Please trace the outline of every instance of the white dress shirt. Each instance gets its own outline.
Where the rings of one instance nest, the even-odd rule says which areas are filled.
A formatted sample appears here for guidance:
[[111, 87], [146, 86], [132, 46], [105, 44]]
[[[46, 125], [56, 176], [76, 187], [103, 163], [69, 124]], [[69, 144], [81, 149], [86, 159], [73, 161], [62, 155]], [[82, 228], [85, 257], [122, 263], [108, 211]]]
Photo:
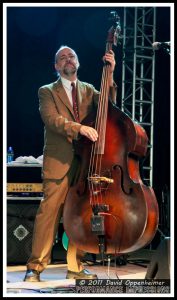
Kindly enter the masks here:
[[77, 78], [76, 80], [71, 82], [71, 81], [63, 77], [61, 77], [62, 84], [66, 92], [70, 102], [73, 107], [72, 94], [72, 88], [71, 83], [74, 82], [76, 87]]

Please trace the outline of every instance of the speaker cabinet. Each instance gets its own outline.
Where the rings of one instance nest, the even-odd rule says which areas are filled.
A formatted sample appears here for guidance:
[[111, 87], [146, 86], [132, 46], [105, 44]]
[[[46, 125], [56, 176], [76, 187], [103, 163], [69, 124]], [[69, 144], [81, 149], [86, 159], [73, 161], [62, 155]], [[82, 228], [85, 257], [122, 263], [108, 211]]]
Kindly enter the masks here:
[[23, 198], [20, 200], [8, 200], [7, 203], [7, 264], [26, 264], [27, 261], [31, 253], [32, 243], [32, 237], [35, 217], [41, 200], [27, 200]]
[[168, 237], [166, 237], [159, 245], [155, 251], [155, 253], [153, 254], [149, 265], [147, 271], [145, 278], [148, 279], [170, 279], [170, 238]]

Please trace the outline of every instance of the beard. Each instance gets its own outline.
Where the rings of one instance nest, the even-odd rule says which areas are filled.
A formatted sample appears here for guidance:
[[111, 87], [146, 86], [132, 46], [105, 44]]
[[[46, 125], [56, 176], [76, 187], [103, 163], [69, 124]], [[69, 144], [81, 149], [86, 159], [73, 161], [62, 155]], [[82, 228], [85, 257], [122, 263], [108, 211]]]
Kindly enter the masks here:
[[70, 64], [66, 64], [63, 69], [63, 73], [66, 75], [72, 75], [76, 73], [77, 71], [77, 69], [75, 65], [68, 63]]

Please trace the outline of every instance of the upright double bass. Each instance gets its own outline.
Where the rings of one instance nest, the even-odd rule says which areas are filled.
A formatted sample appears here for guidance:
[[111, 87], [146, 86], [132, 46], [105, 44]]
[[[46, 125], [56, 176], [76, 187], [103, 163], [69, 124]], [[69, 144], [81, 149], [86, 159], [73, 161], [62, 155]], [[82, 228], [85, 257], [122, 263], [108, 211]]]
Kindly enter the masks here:
[[[94, 127], [98, 133], [98, 140], [94, 143], [84, 137], [75, 143], [75, 151], [81, 162], [79, 179], [69, 190], [64, 206], [63, 216], [64, 228], [69, 239], [80, 249], [86, 252], [95, 253], [117, 254], [131, 252], [141, 248], [148, 244], [153, 238], [157, 229], [158, 223], [158, 204], [153, 189], [145, 185], [140, 177], [139, 166], [139, 160], [146, 155], [148, 140], [145, 130], [137, 123], [132, 121], [130, 118], [108, 99], [109, 83], [109, 64], [105, 63], [103, 69], [99, 101], [97, 111], [85, 119], [82, 124]], [[112, 44], [116, 45], [120, 31], [120, 26], [119, 17], [115, 14], [114, 24], [108, 32], [108, 36], [106, 46], [106, 51], [112, 50]]]

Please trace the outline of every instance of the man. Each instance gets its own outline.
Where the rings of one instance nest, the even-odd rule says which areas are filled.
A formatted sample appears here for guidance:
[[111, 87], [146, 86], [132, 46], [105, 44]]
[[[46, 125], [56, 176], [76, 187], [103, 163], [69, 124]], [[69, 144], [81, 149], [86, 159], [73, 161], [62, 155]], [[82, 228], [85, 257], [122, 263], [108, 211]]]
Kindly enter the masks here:
[[[57, 52], [55, 56], [55, 68], [60, 78], [55, 82], [44, 86], [39, 89], [39, 108], [41, 116], [45, 126], [44, 131], [43, 173], [43, 189], [44, 197], [40, 204], [36, 217], [34, 227], [32, 249], [32, 253], [27, 263], [27, 270], [24, 281], [40, 281], [40, 274], [47, 266], [50, 261], [51, 252], [59, 221], [62, 215], [63, 205], [70, 185], [78, 169], [78, 162], [74, 155], [72, 141], [78, 138], [79, 133], [94, 142], [98, 139], [98, 133], [94, 128], [82, 125], [80, 122], [89, 114], [98, 102], [99, 96], [99, 92], [90, 84], [77, 80], [77, 71], [79, 67], [79, 62], [75, 51], [67, 46], [62, 46]], [[68, 269], [66, 278], [83, 279], [92, 279], [97, 278], [97, 274], [92, 274], [83, 268], [81, 261], [84, 253], [69, 241], [67, 253], [67, 263]], [[111, 49], [109, 53], [105, 54], [104, 59], [109, 65], [109, 70], [110, 96], [112, 101], [116, 102], [116, 86], [113, 80], [113, 73], [115, 66], [114, 52]], [[72, 91], [74, 91], [73, 83], [75, 84], [77, 92], [77, 104], [73, 102]]]

